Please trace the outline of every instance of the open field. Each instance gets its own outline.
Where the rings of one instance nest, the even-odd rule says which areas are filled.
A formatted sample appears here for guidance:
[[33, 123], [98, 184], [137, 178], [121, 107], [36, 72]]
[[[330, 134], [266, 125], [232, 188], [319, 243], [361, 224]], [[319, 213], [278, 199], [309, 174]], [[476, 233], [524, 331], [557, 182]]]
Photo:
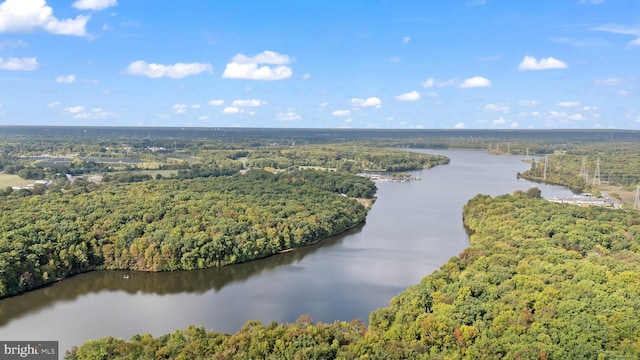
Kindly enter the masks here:
[[16, 186], [21, 186], [19, 187], [25, 186], [29, 184], [33, 184], [36, 180], [23, 179], [18, 176], [19, 175], [5, 174], [0, 174], [0, 189], [3, 189], [7, 187]]
[[159, 174], [163, 177], [169, 177], [178, 173], [178, 171], [176, 170], [143, 170], [141, 171], [133, 171], [133, 173], [146, 174], [148, 174], [155, 178], [157, 174]]
[[602, 185], [598, 187], [598, 190], [606, 192], [609, 195], [622, 201], [623, 205], [626, 207], [628, 206], [633, 207], [635, 200], [635, 191], [630, 191], [626, 190], [622, 187], [609, 185]]

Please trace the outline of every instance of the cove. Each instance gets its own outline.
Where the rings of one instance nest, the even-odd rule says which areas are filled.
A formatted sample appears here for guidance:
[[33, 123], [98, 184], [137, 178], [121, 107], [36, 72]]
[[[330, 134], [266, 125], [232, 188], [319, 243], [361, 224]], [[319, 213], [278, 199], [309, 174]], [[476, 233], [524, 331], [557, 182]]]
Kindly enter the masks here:
[[136, 333], [148, 333], [158, 336], [192, 324], [223, 332], [235, 332], [249, 320], [292, 322], [301, 314], [308, 314], [317, 321], [351, 320], [357, 318], [367, 322], [369, 313], [376, 308], [387, 306], [391, 298], [438, 268], [450, 258], [460, 253], [468, 244], [468, 237], [462, 224], [462, 206], [478, 192], [494, 196], [537, 186], [545, 198], [570, 196], [570, 191], [561, 187], [536, 184], [515, 177], [529, 167], [520, 156], [493, 156], [479, 151], [425, 151], [448, 156], [451, 160], [450, 164], [412, 173], [422, 180], [402, 183], [378, 182], [377, 200], [367, 217], [366, 223], [345, 233], [309, 247], [252, 262], [215, 269], [162, 273], [146, 273], [115, 271], [98, 271], [79, 275], [33, 292], [0, 301], [0, 338], [6, 340], [59, 340], [61, 352], [92, 338], [113, 336], [127, 339]]

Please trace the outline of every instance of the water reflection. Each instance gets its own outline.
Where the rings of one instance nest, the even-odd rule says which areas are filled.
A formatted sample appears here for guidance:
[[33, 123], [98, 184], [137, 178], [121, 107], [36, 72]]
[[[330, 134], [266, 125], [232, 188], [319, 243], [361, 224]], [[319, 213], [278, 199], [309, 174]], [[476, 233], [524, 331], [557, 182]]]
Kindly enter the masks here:
[[[329, 247], [340, 243], [346, 237], [360, 233], [364, 225], [359, 225], [337, 236], [332, 237], [318, 243], [274, 256], [244, 263], [216, 268], [186, 271], [160, 272], [160, 273], [117, 270], [102, 270], [77, 275], [51, 285], [22, 295], [0, 300], [0, 326], [4, 326], [13, 320], [31, 312], [35, 312], [51, 306], [57, 302], [72, 301], [83, 295], [105, 291], [115, 292], [119, 290], [131, 295], [144, 294], [166, 295], [188, 293], [201, 294], [213, 290], [217, 292], [226, 286], [236, 282], [242, 282], [251, 277], [284, 265], [290, 265], [301, 261], [305, 257], [316, 252], [323, 247]], [[288, 270], [302, 269], [301, 267], [289, 266]]]
[[[269, 258], [224, 268], [171, 273], [95, 272], [81, 275], [21, 296], [0, 301], [0, 338], [7, 340], [42, 339], [59, 340], [62, 350], [94, 338], [109, 336], [127, 338], [137, 333], [150, 333], [157, 336], [194, 324], [218, 331], [235, 332], [249, 320], [291, 322], [303, 314], [309, 314], [316, 320], [326, 322], [357, 319], [367, 321], [371, 310], [388, 305], [392, 297], [419, 281], [468, 246], [468, 237], [462, 225], [461, 209], [467, 201], [478, 193], [497, 195], [530, 188], [533, 184], [515, 177], [530, 166], [515, 156], [493, 156], [477, 151], [428, 151], [451, 157], [451, 164], [416, 173], [423, 180], [404, 183], [378, 183], [378, 199], [368, 215], [366, 224], [347, 233], [311, 247]], [[569, 196], [567, 189], [545, 185], [534, 185], [541, 188], [544, 196]]]

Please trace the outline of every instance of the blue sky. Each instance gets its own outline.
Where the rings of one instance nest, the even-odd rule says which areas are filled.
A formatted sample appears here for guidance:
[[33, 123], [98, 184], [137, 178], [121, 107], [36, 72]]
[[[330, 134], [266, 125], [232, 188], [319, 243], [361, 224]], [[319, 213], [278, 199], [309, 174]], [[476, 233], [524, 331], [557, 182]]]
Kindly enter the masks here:
[[521, 129], [594, 128], [640, 129], [640, 0], [433, 0], [332, 0], [316, 1], [294, 0], [183, 0], [6, 0], [0, 3], [0, 125], [147, 126], [349, 128], [455, 128], [478, 129], [515, 128]]

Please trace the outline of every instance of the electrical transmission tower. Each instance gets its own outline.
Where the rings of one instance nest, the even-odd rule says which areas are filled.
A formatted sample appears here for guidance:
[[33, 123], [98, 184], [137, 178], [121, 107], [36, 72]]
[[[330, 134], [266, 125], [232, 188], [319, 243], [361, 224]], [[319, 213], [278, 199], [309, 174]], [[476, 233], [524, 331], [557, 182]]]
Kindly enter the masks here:
[[592, 185], [601, 185], [600, 172], [600, 160], [598, 157], [597, 162], [597, 163], [595, 171], [593, 178]]
[[584, 179], [585, 183], [589, 182], [588, 181], [588, 170], [586, 167], [586, 157], [583, 157], [582, 162], [582, 164], [580, 172], [580, 176], [585, 178]]

